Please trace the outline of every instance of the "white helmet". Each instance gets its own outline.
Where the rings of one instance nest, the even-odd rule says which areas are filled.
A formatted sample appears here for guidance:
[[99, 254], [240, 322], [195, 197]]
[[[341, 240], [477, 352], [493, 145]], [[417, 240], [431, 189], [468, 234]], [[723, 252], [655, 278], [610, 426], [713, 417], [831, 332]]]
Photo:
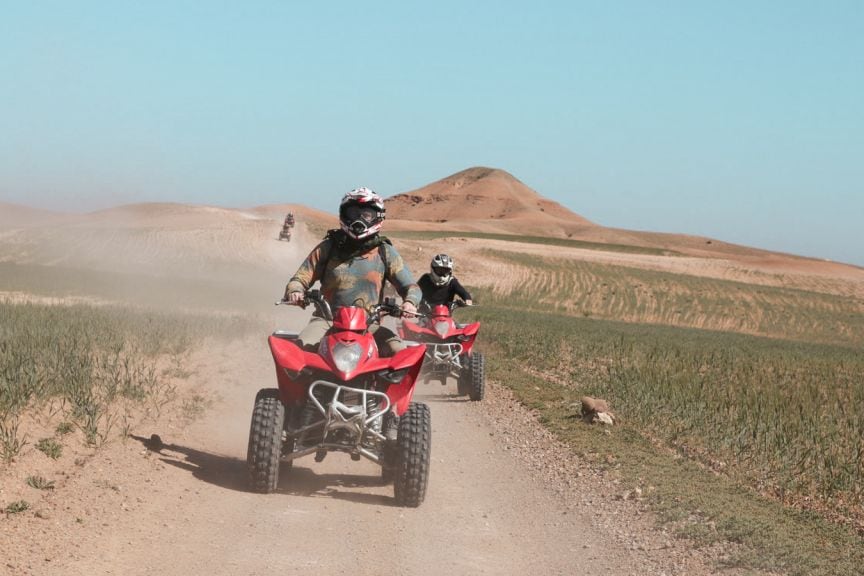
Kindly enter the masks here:
[[433, 258], [430, 265], [430, 276], [432, 280], [436, 285], [441, 286], [445, 285], [451, 281], [452, 277], [452, 272], [455, 264], [453, 259], [445, 253], [435, 255]]
[[369, 237], [379, 232], [382, 226], [386, 210], [382, 198], [369, 188], [361, 187], [348, 192], [341, 200], [339, 214], [341, 229], [352, 238], [359, 240]]

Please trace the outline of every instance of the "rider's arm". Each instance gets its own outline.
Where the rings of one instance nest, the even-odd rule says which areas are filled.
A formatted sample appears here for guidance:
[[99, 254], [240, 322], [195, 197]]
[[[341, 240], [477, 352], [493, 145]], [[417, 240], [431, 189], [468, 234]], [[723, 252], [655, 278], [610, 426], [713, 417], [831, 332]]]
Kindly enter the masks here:
[[328, 246], [325, 246], [326, 240], [314, 248], [300, 266], [288, 283], [286, 287], [285, 294], [286, 299], [290, 300], [296, 298], [291, 296], [293, 294], [302, 294], [311, 287], [314, 283], [322, 278], [324, 273], [322, 266], [326, 263], [323, 257]]
[[451, 286], [452, 291], [468, 304], [471, 304], [472, 298], [470, 294], [461, 284], [454, 276], [451, 281]]
[[422, 298], [422, 293], [411, 272], [397, 250], [387, 243], [384, 249], [388, 251], [387, 258], [388, 267], [385, 278], [390, 281], [404, 302], [409, 303], [416, 309]]

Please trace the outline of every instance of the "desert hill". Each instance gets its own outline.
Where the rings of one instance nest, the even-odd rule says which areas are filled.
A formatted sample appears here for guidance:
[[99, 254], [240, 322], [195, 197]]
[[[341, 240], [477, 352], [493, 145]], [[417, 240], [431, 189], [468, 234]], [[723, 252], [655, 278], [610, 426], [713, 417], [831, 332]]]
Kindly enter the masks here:
[[3, 229], [12, 227], [19, 228], [24, 228], [49, 224], [49, 223], [62, 221], [68, 217], [66, 214], [9, 203], [0, 202], [0, 233]]
[[604, 244], [611, 244], [664, 250], [670, 253], [711, 258], [733, 258], [771, 264], [780, 261], [806, 261], [811, 259], [733, 244], [706, 237], [672, 233], [648, 232], [612, 228], [596, 224], [557, 203], [547, 199], [504, 170], [486, 167], [472, 167], [412, 191], [386, 198], [388, 229], [403, 231], [454, 231], [562, 238]]
[[[418, 273], [427, 267], [430, 254], [444, 250], [460, 258], [460, 276], [478, 286], [500, 275], [481, 253], [487, 248], [541, 256], [590, 261], [694, 275], [789, 286], [847, 295], [864, 295], [864, 269], [726, 243], [704, 237], [614, 229], [599, 225], [545, 198], [503, 170], [488, 168], [471, 168], [410, 192], [387, 198], [385, 233], [404, 231], [432, 231], [453, 233], [444, 238], [426, 240], [399, 238], [398, 243], [407, 260]], [[240, 209], [173, 203], [144, 203], [119, 206], [84, 214], [59, 214], [7, 204], [0, 205], [0, 263], [73, 269], [207, 281], [212, 284], [248, 285], [253, 280], [274, 294], [327, 229], [338, 225], [335, 207], [332, 214], [297, 204], [275, 204]], [[562, 239], [561, 246], [471, 237], [471, 231], [517, 236], [542, 236]], [[291, 243], [276, 240], [286, 212], [293, 211], [298, 221]], [[653, 253], [629, 254], [621, 246], [649, 247]], [[591, 242], [593, 246], [566, 245], [570, 239]]]
[[555, 202], [548, 200], [504, 170], [485, 167], [472, 167], [412, 191], [386, 198], [387, 214], [395, 229], [433, 229], [439, 227], [444, 229], [519, 234], [536, 234], [569, 237], [600, 228], [588, 220]]
[[412, 191], [386, 198], [388, 229], [403, 231], [456, 231], [561, 238], [604, 244], [612, 244], [659, 249], [703, 256], [746, 255], [764, 254], [764, 251], [734, 245], [707, 238], [675, 234], [652, 233], [610, 228], [595, 223], [557, 203], [547, 199], [504, 170], [485, 167], [472, 167]]
[[553, 219], [562, 219], [589, 226], [589, 221], [557, 203], [544, 198], [510, 174], [503, 170], [484, 167], [472, 167], [415, 190], [390, 197], [386, 202], [389, 217], [398, 219], [402, 218], [435, 222], [455, 220], [492, 220], [515, 219], [528, 215], [536, 217], [538, 213]]

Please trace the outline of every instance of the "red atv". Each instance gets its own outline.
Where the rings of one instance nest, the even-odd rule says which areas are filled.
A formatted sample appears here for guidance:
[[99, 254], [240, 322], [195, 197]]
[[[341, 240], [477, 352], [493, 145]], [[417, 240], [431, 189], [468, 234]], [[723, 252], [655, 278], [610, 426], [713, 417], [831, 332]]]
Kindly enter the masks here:
[[268, 339], [276, 367], [278, 387], [261, 389], [256, 396], [251, 422], [247, 459], [252, 490], [269, 494], [277, 489], [281, 461], [291, 466], [295, 459], [312, 454], [319, 463], [331, 451], [348, 452], [356, 461], [363, 457], [382, 465], [382, 479], [394, 482], [395, 499], [400, 506], [417, 507], [424, 501], [430, 465], [431, 419], [427, 404], [411, 402], [424, 354], [424, 346], [409, 347], [390, 357], [380, 357], [372, 334], [367, 327], [387, 315], [400, 316], [401, 311], [389, 297], [368, 316], [363, 308], [347, 307], [339, 309], [334, 318], [328, 304], [318, 290], [307, 291], [301, 306], [313, 304], [332, 325], [315, 352], [302, 349], [295, 333], [276, 331]]
[[465, 306], [463, 301], [454, 301], [447, 305], [434, 305], [430, 313], [420, 315], [421, 320], [417, 323], [406, 321], [401, 322], [400, 335], [404, 340], [422, 343], [426, 346], [425, 360], [422, 369], [422, 375], [427, 381], [440, 379], [442, 386], [448, 377], [456, 378], [458, 394], [468, 395], [472, 401], [482, 400], [485, 393], [485, 359], [481, 352], [473, 350], [480, 323], [460, 324], [455, 322], [451, 312], [457, 307]]
[[293, 213], [289, 212], [286, 216], [284, 221], [283, 226], [278, 239], [280, 240], [291, 241], [292, 229], [295, 224], [295, 219]]

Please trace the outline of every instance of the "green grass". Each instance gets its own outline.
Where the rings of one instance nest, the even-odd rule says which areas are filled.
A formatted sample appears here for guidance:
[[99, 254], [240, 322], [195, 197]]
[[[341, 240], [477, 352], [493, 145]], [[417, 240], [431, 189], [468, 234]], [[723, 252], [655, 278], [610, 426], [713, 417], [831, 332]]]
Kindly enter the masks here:
[[[57, 433], [67, 433], [74, 426], [82, 431], [87, 442], [94, 445], [104, 441], [118, 420], [117, 404], [128, 403], [159, 408], [173, 396], [170, 374], [164, 374], [158, 367], [186, 354], [201, 336], [237, 333], [249, 328], [249, 322], [239, 318], [171, 314], [117, 307], [65, 306], [8, 303], [0, 301], [0, 456], [7, 462], [15, 458], [26, 441], [18, 435], [18, 416], [28, 409], [53, 402], [63, 408]], [[54, 439], [43, 439], [35, 446], [53, 458], [58, 457], [62, 448]]]
[[386, 233], [389, 237], [422, 240], [434, 240], [453, 237], [473, 238], [535, 244], [560, 246], [572, 248], [636, 254], [674, 256], [681, 254], [675, 251], [656, 248], [619, 244], [602, 243], [563, 238], [499, 234], [495, 233], [448, 231], [394, 231]]
[[[729, 563], [754, 570], [778, 568], [789, 574], [853, 574], [864, 561], [864, 541], [851, 525], [864, 526], [864, 411], [864, 361], [858, 347], [790, 341], [723, 332], [603, 320], [541, 310], [532, 291], [515, 292], [505, 299], [482, 289], [474, 295], [481, 306], [462, 313], [482, 321], [481, 344], [487, 351], [489, 378], [512, 389], [523, 404], [538, 411], [539, 419], [583, 459], [622, 477], [625, 486], [640, 487], [663, 522], [679, 533], [706, 544], [716, 541], [746, 543]], [[619, 420], [612, 429], [585, 425], [573, 410], [583, 395], [605, 398]]]

